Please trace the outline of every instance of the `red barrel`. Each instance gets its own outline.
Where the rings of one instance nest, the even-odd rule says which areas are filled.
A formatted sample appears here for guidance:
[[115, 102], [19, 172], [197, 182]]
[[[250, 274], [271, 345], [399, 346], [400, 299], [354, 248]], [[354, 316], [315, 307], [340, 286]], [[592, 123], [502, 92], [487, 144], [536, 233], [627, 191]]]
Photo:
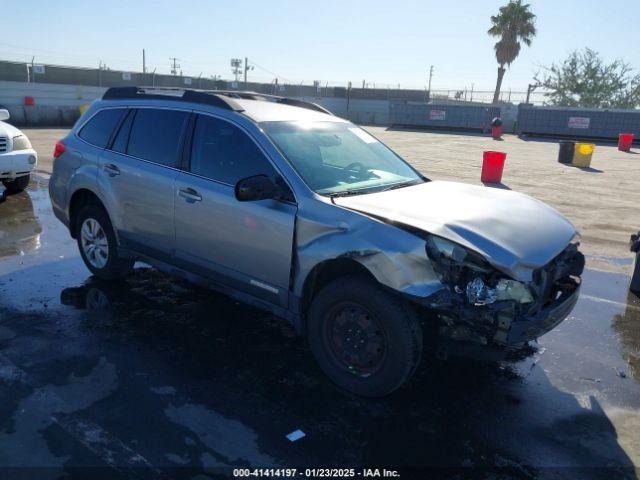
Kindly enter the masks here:
[[630, 133], [620, 133], [619, 136], [618, 148], [620, 151], [624, 151], [626, 152], [630, 151], [634, 138], [634, 134]]
[[27, 106], [33, 106], [35, 105], [35, 101], [34, 97], [30, 96], [25, 96], [24, 99], [24, 105]]
[[499, 126], [492, 126], [491, 129], [492, 138], [494, 139], [498, 139], [501, 138], [502, 134], [502, 125], [497, 125]]
[[506, 158], [506, 153], [495, 151], [485, 151], [483, 154], [483, 163], [481, 175], [481, 181], [484, 183], [499, 183], [501, 182], [504, 165]]

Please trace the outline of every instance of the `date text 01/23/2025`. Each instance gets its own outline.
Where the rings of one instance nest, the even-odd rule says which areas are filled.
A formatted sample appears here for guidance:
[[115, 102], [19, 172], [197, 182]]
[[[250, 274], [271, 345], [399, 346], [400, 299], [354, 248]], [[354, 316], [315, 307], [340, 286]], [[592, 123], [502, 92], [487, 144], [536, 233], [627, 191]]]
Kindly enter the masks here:
[[372, 468], [352, 469], [354, 468], [309, 468], [305, 469], [287, 468], [266, 468], [262, 469], [258, 468], [253, 469], [245, 468], [233, 469], [233, 476], [237, 478], [248, 477], [279, 478], [277, 477], [292, 478], [297, 477], [308, 478], [400, 478], [400, 473], [396, 470]]

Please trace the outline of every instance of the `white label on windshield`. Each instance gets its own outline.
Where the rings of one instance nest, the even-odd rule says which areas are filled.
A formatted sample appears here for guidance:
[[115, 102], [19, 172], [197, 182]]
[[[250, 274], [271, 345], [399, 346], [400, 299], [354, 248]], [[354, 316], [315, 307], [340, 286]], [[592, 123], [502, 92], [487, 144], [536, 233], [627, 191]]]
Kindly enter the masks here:
[[374, 143], [378, 142], [378, 140], [373, 137], [363, 130], [359, 128], [349, 128], [349, 130], [357, 136], [367, 144]]

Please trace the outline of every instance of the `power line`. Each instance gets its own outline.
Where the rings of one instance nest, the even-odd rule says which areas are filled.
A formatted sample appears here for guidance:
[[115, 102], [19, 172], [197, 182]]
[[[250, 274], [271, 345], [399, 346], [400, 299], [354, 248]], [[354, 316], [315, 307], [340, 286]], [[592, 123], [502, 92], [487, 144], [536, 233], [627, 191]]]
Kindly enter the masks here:
[[293, 83], [290, 80], [278, 74], [263, 67], [252, 60], [251, 64], [256, 67], [276, 77], [277, 78], [284, 80], [289, 83]]

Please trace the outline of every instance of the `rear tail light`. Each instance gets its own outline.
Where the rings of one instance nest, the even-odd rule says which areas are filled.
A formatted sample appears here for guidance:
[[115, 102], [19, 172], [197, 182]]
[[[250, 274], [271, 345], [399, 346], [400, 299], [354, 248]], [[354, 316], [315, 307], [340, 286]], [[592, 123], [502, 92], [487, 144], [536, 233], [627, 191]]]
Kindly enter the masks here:
[[66, 151], [66, 147], [64, 143], [61, 141], [57, 141], [55, 145], [55, 147], [53, 155], [54, 158], [58, 158], [61, 155]]

